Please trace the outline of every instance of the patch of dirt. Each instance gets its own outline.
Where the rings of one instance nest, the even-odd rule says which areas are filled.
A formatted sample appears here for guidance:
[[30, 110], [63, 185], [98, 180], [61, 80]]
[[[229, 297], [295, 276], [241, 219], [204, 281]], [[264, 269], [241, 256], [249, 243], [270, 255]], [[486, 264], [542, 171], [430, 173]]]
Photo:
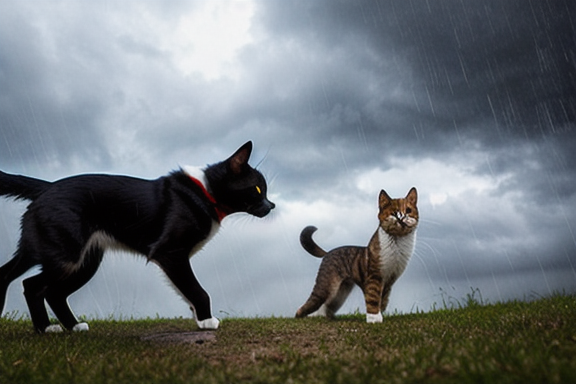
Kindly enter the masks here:
[[174, 343], [199, 344], [203, 344], [207, 342], [211, 342], [216, 341], [216, 333], [213, 331], [198, 331], [196, 332], [171, 332], [157, 333], [146, 335], [141, 337], [141, 340], [146, 341], [150, 341], [160, 343]]

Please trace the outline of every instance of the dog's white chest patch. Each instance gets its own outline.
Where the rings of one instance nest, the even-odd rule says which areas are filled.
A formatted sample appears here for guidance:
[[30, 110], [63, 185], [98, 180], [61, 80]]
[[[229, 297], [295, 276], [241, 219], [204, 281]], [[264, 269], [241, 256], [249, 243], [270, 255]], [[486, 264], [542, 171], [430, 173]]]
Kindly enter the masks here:
[[[200, 181], [209, 192], [209, 186], [207, 182], [205, 174], [201, 167], [187, 165], [182, 167], [183, 171], [189, 176], [194, 178]], [[203, 240], [194, 246], [189, 255], [190, 258], [196, 253], [203, 248], [205, 244], [211, 240], [217, 233], [220, 227], [220, 223], [213, 220], [210, 231], [207, 237]]]
[[182, 170], [189, 176], [194, 178], [200, 181], [208, 191], [208, 185], [205, 174], [201, 167], [196, 166], [184, 165], [186, 166], [182, 166]]

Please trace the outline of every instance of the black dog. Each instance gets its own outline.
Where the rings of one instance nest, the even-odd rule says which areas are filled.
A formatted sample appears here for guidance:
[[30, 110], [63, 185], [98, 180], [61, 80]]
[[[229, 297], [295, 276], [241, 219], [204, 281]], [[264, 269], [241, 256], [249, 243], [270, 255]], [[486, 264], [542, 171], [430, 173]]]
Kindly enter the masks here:
[[79, 322], [68, 306], [67, 298], [91, 279], [100, 265], [105, 250], [118, 247], [144, 255], [163, 270], [183, 297], [189, 303], [200, 328], [216, 329], [220, 321], [212, 316], [209, 295], [200, 285], [192, 270], [189, 258], [215, 234], [223, 217], [234, 212], [246, 212], [258, 217], [265, 217], [275, 205], [266, 198], [267, 184], [261, 173], [251, 167], [248, 163], [253, 144], [249, 141], [226, 160], [207, 167], [195, 177], [190, 170], [182, 169], [155, 180], [146, 180], [124, 176], [100, 175], [79, 175], [52, 182], [0, 172], [0, 194], [32, 201], [22, 217], [20, 242], [13, 258], [0, 268], [0, 312], [3, 308], [7, 289], [12, 281], [34, 266], [41, 265], [41, 273], [24, 280], [24, 294], [35, 329], [40, 333], [62, 331], [61, 325], [51, 325], [45, 306], [45, 299], [65, 328], [78, 331], [88, 330], [88, 324]]

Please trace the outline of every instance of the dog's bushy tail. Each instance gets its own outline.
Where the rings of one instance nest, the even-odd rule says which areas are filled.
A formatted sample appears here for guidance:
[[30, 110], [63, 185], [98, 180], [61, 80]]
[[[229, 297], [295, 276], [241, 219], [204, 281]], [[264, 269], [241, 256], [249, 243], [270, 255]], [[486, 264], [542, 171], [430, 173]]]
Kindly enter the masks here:
[[306, 226], [302, 231], [300, 235], [300, 242], [302, 246], [307, 252], [316, 257], [323, 257], [327, 252], [317, 245], [312, 238], [313, 233], [318, 229], [313, 226]]
[[0, 171], [0, 196], [6, 196], [13, 197], [17, 199], [34, 200], [42, 194], [52, 183], [47, 181], [42, 180], [25, 176], [8, 174], [4, 172]]

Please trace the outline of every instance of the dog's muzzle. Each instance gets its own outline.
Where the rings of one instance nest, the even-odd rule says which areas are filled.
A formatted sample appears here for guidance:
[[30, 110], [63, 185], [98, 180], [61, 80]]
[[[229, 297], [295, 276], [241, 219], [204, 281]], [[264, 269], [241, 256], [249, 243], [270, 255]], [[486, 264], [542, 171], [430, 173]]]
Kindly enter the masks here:
[[253, 215], [258, 217], [261, 218], [267, 215], [271, 210], [275, 208], [275, 204], [267, 199], [264, 199], [261, 203], [255, 206], [249, 207], [248, 212]]

